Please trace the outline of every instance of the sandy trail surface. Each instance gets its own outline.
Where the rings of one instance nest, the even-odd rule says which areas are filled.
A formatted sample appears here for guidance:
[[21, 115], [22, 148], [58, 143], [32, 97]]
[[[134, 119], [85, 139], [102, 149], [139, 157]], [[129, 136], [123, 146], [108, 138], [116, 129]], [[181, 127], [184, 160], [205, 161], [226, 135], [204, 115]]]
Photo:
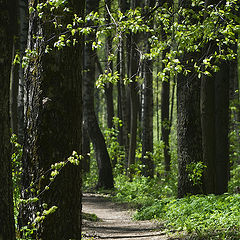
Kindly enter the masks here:
[[85, 239], [91, 239], [93, 236], [93, 239], [122, 240], [164, 240], [169, 239], [165, 233], [161, 230], [161, 226], [155, 222], [149, 221], [135, 221], [130, 218], [133, 212], [122, 205], [114, 203], [102, 195], [96, 194], [85, 193], [83, 196], [83, 212], [87, 213], [96, 214], [100, 221], [94, 222], [83, 220], [83, 232], [86, 237]]

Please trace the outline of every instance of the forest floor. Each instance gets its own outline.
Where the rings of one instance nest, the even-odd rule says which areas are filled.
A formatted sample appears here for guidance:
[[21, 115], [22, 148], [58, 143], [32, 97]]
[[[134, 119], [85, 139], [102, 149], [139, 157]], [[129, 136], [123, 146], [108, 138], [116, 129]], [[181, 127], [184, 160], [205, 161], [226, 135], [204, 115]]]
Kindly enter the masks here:
[[112, 202], [112, 201], [102, 195], [98, 194], [88, 193], [83, 193], [83, 212], [86, 213], [95, 214], [99, 219], [99, 221], [95, 221], [83, 220], [83, 235], [86, 236], [82, 239], [97, 239], [118, 240], [116, 239], [125, 240], [158, 240], [177, 239], [171, 237], [164, 231], [163, 227], [159, 223], [151, 221], [134, 221], [131, 217], [135, 210], [132, 210], [125, 205]]

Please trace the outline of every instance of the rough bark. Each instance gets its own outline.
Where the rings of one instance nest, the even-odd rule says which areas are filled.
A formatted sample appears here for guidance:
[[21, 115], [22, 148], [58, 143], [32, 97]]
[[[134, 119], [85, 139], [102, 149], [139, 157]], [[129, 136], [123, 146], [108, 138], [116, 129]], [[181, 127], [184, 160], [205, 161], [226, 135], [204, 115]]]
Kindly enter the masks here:
[[[49, 186], [50, 190], [45, 190], [45, 186], [49, 184], [49, 170], [53, 164], [65, 161], [71, 156], [73, 151], [81, 153], [82, 110], [81, 97], [82, 88], [81, 83], [81, 70], [82, 48], [81, 44], [74, 46], [66, 47], [61, 50], [54, 49], [49, 53], [45, 55], [45, 48], [47, 40], [51, 38], [52, 34], [57, 34], [53, 24], [49, 21], [42, 21], [34, 10], [31, 14], [29, 20], [29, 27], [28, 48], [31, 50], [36, 50], [38, 54], [36, 58], [32, 58], [26, 70], [27, 103], [26, 104], [27, 110], [25, 115], [26, 121], [26, 127], [24, 147], [24, 157], [23, 168], [24, 176], [23, 183], [25, 188], [30, 186], [30, 182], [36, 182], [35, 192], [27, 191], [23, 191], [23, 198], [27, 198], [38, 194], [39, 200], [36, 205], [32, 204], [26, 206], [22, 208], [21, 217], [25, 224], [33, 221], [36, 216], [36, 210], [43, 211], [44, 209], [42, 204], [46, 203], [48, 208], [53, 206], [57, 206], [57, 210], [53, 213], [46, 216], [45, 220], [37, 226], [36, 239], [54, 240], [61, 239], [81, 239], [81, 171], [80, 166], [76, 166], [69, 163], [61, 169], [60, 173]], [[83, 17], [84, 1], [77, 1], [73, 0], [69, 5], [73, 12]], [[58, 13], [62, 16], [60, 21], [63, 25], [70, 22], [73, 17], [71, 13], [66, 14]], [[31, 1], [32, 7], [36, 7], [37, 1]], [[43, 37], [34, 39], [33, 35]], [[52, 39], [48, 44], [54, 44]], [[78, 38], [80, 44], [82, 39]]]
[[200, 82], [197, 78], [192, 79], [188, 78], [179, 73], [177, 81], [177, 117], [178, 115], [177, 124], [178, 153], [178, 168], [179, 172], [178, 183], [178, 197], [182, 197], [189, 193], [192, 194], [201, 193], [201, 186], [192, 184], [194, 183], [190, 180], [188, 171], [187, 170], [187, 165], [191, 163], [196, 163], [202, 161], [201, 131], [200, 112]]
[[1, 73], [0, 78], [0, 86], [1, 84], [0, 93], [0, 172], [1, 170], [0, 179], [0, 235], [0, 239], [6, 239], [13, 240], [16, 238], [15, 233], [14, 215], [13, 208], [13, 195], [12, 176], [11, 157], [10, 134], [10, 127], [9, 104], [9, 95], [10, 75], [11, 69], [12, 51], [14, 30], [13, 26], [16, 24], [15, 20], [15, 16], [16, 2], [13, 0], [0, 0], [0, 43], [1, 41], [0, 50], [0, 69]]
[[[195, 184], [189, 176], [189, 172], [188, 168], [189, 164], [193, 163], [202, 162], [202, 142], [200, 106], [200, 81], [197, 76], [192, 65], [187, 65], [187, 61], [191, 59], [198, 59], [198, 54], [185, 53], [182, 59], [184, 65], [189, 67], [192, 73], [185, 77], [182, 73], [178, 74], [177, 79], [177, 129], [178, 151], [178, 197], [183, 197], [187, 194], [193, 194], [202, 193], [202, 181], [198, 182]], [[180, 7], [191, 8], [191, 1], [180, 1]], [[183, 19], [179, 19], [180, 22]]]

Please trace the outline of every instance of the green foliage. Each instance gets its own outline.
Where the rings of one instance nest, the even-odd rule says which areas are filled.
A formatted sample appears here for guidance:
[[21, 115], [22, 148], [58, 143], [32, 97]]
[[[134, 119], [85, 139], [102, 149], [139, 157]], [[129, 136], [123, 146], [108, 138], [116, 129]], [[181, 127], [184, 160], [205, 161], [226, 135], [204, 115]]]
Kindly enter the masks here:
[[11, 158], [12, 162], [12, 175], [13, 185], [14, 193], [13, 191], [14, 199], [14, 203], [15, 209], [18, 202], [18, 201], [20, 197], [21, 188], [20, 186], [22, 170], [22, 157], [23, 151], [22, 147], [17, 141], [17, 137], [14, 133], [11, 137], [12, 150], [12, 154]]
[[188, 164], [187, 163], [186, 170], [187, 170], [190, 181], [194, 182], [193, 183], [193, 185], [197, 185], [202, 183], [202, 179], [204, 168], [206, 168], [206, 166], [202, 163], [204, 162], [192, 162]]
[[[34, 240], [34, 235], [40, 224], [44, 221], [46, 217], [54, 213], [58, 208], [57, 206], [53, 206], [49, 207], [46, 203], [39, 204], [39, 202], [41, 199], [41, 195], [46, 191], [50, 191], [50, 187], [57, 175], [59, 175], [62, 169], [68, 164], [79, 165], [82, 158], [82, 156], [78, 155], [76, 151], [73, 151], [72, 155], [64, 161], [52, 164], [50, 169], [40, 176], [33, 184], [33, 181], [27, 189], [21, 189], [20, 180], [22, 176], [22, 172], [18, 170], [21, 168], [22, 148], [20, 144], [17, 143], [17, 138], [14, 134], [11, 139], [11, 143], [13, 144], [15, 151], [12, 155], [13, 165], [17, 170], [13, 170], [14, 194], [14, 203], [15, 203], [14, 207], [16, 223], [18, 218], [19, 212], [19, 208], [23, 209], [27, 207], [31, 204], [38, 203], [38, 208], [42, 211], [35, 212], [31, 212], [32, 218], [30, 223], [26, 226], [21, 227], [20, 232], [24, 239], [16, 238], [19, 240]], [[48, 174], [50, 175], [48, 184], [40, 190], [38, 185], [40, 180], [44, 179]], [[21, 199], [21, 191], [31, 193], [32, 197], [28, 197], [27, 199]], [[16, 234], [19, 235], [19, 233]]]
[[120, 128], [122, 127], [122, 122], [119, 118], [115, 117], [113, 119], [113, 128], [109, 129], [108, 128], [104, 130], [104, 134], [107, 147], [108, 151], [112, 164], [113, 168], [114, 166], [114, 170], [113, 172], [115, 177], [118, 174], [123, 174], [125, 171], [125, 163], [124, 165], [125, 156], [124, 147], [120, 145], [118, 141], [119, 129]]
[[165, 199], [157, 201], [150, 207], [145, 207], [138, 211], [134, 218], [139, 219], [154, 219], [152, 218], [163, 220], [166, 226], [176, 229], [180, 231], [183, 230], [189, 233], [195, 232], [200, 236], [205, 236], [205, 239], [211, 239], [211, 235], [213, 235], [218, 239], [239, 239], [240, 217], [240, 194], [230, 195], [225, 194], [221, 196], [216, 196], [212, 195], [206, 196], [192, 196], [180, 199]]
[[96, 214], [93, 214], [82, 212], [82, 219], [94, 222], [98, 222], [102, 220], [98, 218]]
[[87, 190], [95, 188], [96, 185], [98, 180], [98, 171], [97, 162], [95, 158], [94, 157], [94, 153], [93, 146], [91, 143], [90, 148], [90, 171], [83, 176], [83, 190]]

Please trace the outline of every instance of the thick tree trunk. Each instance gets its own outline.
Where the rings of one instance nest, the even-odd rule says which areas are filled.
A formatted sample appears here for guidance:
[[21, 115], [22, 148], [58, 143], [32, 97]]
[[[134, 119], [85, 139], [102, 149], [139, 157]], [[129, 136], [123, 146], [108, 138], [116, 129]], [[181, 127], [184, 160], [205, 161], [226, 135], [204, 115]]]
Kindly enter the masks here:
[[[49, 176], [47, 173], [53, 164], [66, 161], [73, 151], [81, 153], [82, 109], [81, 100], [81, 75], [82, 45], [78, 45], [74, 47], [67, 47], [61, 50], [54, 49], [49, 53], [45, 55], [45, 43], [55, 31], [54, 26], [51, 21], [42, 22], [35, 11], [31, 13], [29, 21], [29, 34], [28, 49], [37, 51], [38, 57], [31, 59], [26, 71], [27, 87], [27, 96], [26, 127], [24, 147], [24, 155], [23, 172], [25, 177], [23, 181], [25, 187], [29, 187], [31, 182], [37, 182], [35, 187], [36, 192], [27, 191], [23, 191], [23, 198], [27, 198], [31, 196], [38, 196], [40, 200], [35, 207], [32, 205], [23, 206], [22, 213], [22, 218], [25, 223], [32, 222], [36, 214], [35, 210], [44, 211], [43, 202], [49, 208], [53, 206], [57, 206], [57, 210], [46, 217], [44, 221], [37, 226], [36, 239], [54, 240], [61, 239], [81, 239], [81, 171], [80, 166], [75, 166], [68, 163], [65, 167], [61, 169], [60, 174], [49, 184]], [[84, 1], [79, 2], [73, 1], [70, 7], [78, 16], [83, 16]], [[73, 16], [70, 14], [63, 13], [61, 19], [61, 23], [64, 24], [70, 22]], [[33, 7], [36, 7], [37, 1], [33, 1]], [[50, 189], [46, 191], [45, 186], [49, 185]], [[43, 38], [35, 38], [32, 36], [40, 36]], [[48, 40], [48, 44], [54, 44]], [[78, 42], [82, 42], [81, 37]]]
[[[84, 66], [85, 72], [83, 82], [83, 99], [84, 117], [84, 121], [86, 121], [89, 136], [93, 144], [94, 150], [95, 150], [96, 158], [98, 166], [98, 181], [97, 188], [104, 188], [108, 189], [113, 188], [113, 179], [112, 168], [109, 155], [107, 149], [104, 137], [99, 127], [96, 116], [94, 110], [94, 95], [95, 73], [95, 57], [94, 57], [96, 53], [92, 50], [91, 42], [94, 38], [94, 34], [89, 35], [85, 38], [89, 42], [85, 45], [84, 54]], [[89, 13], [98, 9], [99, 1], [88, 0], [86, 3], [86, 12]]]
[[1, 21], [0, 30], [0, 51], [1, 55], [0, 60], [0, 86], [1, 84], [0, 91], [0, 173], [1, 171], [0, 178], [0, 239], [5, 240], [5, 239], [12, 240], [16, 239], [15, 232], [14, 216], [13, 205], [13, 195], [12, 176], [11, 157], [10, 134], [9, 98], [10, 75], [11, 69], [12, 51], [14, 31], [13, 25], [14, 27], [16, 25], [15, 18], [16, 14], [15, 12], [16, 6], [16, 2], [13, 0], [0, 0], [0, 23]]
[[[196, 167], [193, 165], [203, 161], [202, 156], [202, 137], [201, 126], [200, 103], [200, 81], [197, 77], [193, 65], [189, 65], [190, 59], [198, 59], [198, 54], [184, 53], [182, 60], [184, 65], [190, 68], [191, 72], [188, 76], [184, 76], [182, 73], [178, 74], [177, 79], [177, 127], [178, 149], [178, 197], [183, 197], [188, 194], [193, 194], [202, 193], [203, 189], [202, 186], [202, 180], [195, 181], [190, 178], [189, 174], [191, 174], [191, 168], [188, 166]], [[179, 3], [180, 6], [188, 9], [191, 8], [191, 1], [185, 1], [181, 0]], [[179, 21], [183, 21], [180, 18]], [[193, 9], [196, 11], [198, 9]]]
[[195, 79], [187, 78], [183, 74], [179, 74], [177, 81], [177, 117], [178, 115], [177, 124], [178, 153], [178, 168], [179, 172], [178, 183], [178, 197], [182, 197], [189, 193], [190, 194], [194, 194], [201, 193], [201, 183], [196, 185], [195, 186], [189, 177], [189, 173], [187, 169], [187, 166], [192, 163], [202, 162], [201, 130], [200, 113], [200, 83], [199, 79], [193, 78]]

